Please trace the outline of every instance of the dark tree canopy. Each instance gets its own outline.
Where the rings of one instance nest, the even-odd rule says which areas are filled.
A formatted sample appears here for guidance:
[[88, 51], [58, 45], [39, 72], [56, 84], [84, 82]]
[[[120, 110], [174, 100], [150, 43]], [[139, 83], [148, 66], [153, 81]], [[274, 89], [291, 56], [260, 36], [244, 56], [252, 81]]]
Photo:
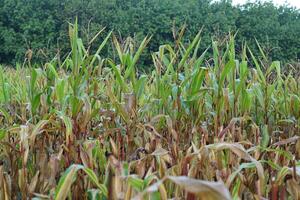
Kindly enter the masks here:
[[106, 27], [106, 31], [113, 30], [117, 34], [123, 37], [131, 36], [138, 40], [148, 35], [153, 35], [148, 51], [156, 51], [159, 45], [173, 41], [172, 26], [178, 27], [187, 24], [186, 39], [192, 38], [203, 26], [202, 39], [203, 50], [211, 44], [211, 37], [221, 37], [230, 32], [237, 32], [237, 44], [241, 46], [245, 41], [255, 52], [256, 38], [271, 58], [285, 61], [296, 60], [300, 58], [300, 11], [289, 6], [276, 7], [271, 3], [249, 3], [241, 7], [233, 7], [230, 0], [224, 0], [214, 3], [210, 0], [87, 0], [0, 0], [0, 63], [7, 63], [22, 62], [27, 50], [32, 49], [35, 60], [42, 61], [51, 58], [59, 51], [61, 57], [68, 51], [69, 41], [67, 32], [68, 22], [73, 22], [77, 15], [81, 29], [81, 35], [86, 43], [102, 28]]

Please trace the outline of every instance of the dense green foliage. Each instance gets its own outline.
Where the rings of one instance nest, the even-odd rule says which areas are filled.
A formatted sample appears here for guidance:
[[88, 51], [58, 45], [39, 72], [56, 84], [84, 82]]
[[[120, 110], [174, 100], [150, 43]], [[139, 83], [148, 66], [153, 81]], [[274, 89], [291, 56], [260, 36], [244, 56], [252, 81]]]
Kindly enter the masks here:
[[[299, 11], [287, 6], [277, 8], [271, 3], [249, 3], [242, 7], [233, 7], [230, 0], [224, 0], [214, 4], [211, 0], [91, 0], [87, 1], [77, 0], [0, 0], [0, 63], [7, 63], [22, 62], [28, 49], [33, 50], [33, 59], [45, 61], [58, 52], [59, 57], [64, 57], [68, 50], [68, 46], [66, 30], [69, 22], [78, 16], [79, 22], [84, 41], [89, 41], [97, 31], [106, 26], [107, 31], [113, 30], [123, 36], [130, 36], [138, 41], [149, 34], [153, 35], [151, 43], [147, 51], [155, 51], [160, 44], [173, 43], [173, 26], [178, 27], [186, 24], [188, 29], [187, 38], [192, 38], [203, 26], [202, 39], [202, 50], [210, 45], [212, 36], [222, 37], [230, 31], [239, 32], [237, 40], [237, 48], [241, 50], [242, 42], [247, 41], [254, 50], [255, 38], [259, 41], [272, 58], [285, 61], [300, 59], [300, 24]], [[151, 62], [151, 57], [142, 58], [143, 62]]]

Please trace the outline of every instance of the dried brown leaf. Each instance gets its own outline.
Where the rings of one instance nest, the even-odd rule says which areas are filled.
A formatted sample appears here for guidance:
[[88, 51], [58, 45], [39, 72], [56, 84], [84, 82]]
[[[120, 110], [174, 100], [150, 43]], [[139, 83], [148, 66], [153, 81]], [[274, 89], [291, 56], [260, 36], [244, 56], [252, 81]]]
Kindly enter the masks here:
[[196, 194], [205, 199], [211, 199], [226, 200], [230, 200], [231, 198], [230, 194], [228, 190], [223, 183], [219, 182], [213, 182], [200, 180], [194, 179], [184, 176], [179, 176], [177, 177], [173, 176], [169, 176], [168, 179], [185, 189], [187, 191]]

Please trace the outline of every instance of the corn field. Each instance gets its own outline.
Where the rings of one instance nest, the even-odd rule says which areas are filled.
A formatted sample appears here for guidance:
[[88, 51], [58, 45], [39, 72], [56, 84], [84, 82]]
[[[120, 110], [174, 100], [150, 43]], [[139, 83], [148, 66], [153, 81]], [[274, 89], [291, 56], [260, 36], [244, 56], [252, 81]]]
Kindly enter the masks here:
[[[31, 65], [31, 55], [27, 55], [25, 66], [17, 66], [15, 69], [0, 67], [0, 200], [21, 199], [49, 199], [53, 200], [76, 199], [100, 200], [105, 199], [147, 199], [151, 200], [184, 199], [300, 199], [300, 80], [293, 71], [284, 74], [279, 61], [269, 61], [259, 44], [260, 55], [256, 55], [245, 45], [239, 52], [235, 47], [234, 35], [229, 35], [224, 40], [212, 41], [212, 46], [203, 52], [198, 51], [201, 44], [201, 31], [189, 44], [183, 43], [184, 27], [174, 34], [174, 45], [163, 45], [152, 55], [153, 65], [152, 71], [143, 73], [138, 69], [138, 60], [152, 37], [146, 37], [139, 45], [129, 38], [121, 40], [112, 33], [105, 36], [97, 51], [90, 53], [90, 47], [98, 36], [105, 33], [102, 29], [86, 46], [79, 37], [77, 23], [69, 25], [71, 52], [63, 61], [55, 58], [42, 66]], [[113, 44], [116, 59], [103, 58], [102, 51], [109, 43]]]

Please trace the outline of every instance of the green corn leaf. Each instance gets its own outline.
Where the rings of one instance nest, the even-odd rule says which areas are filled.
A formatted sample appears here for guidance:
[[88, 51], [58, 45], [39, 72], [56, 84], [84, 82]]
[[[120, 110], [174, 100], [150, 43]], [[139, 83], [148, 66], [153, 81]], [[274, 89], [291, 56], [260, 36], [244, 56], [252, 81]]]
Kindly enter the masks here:
[[135, 72], [134, 68], [138, 60], [142, 53], [142, 52], [145, 48], [151, 39], [151, 37], [145, 37], [143, 41], [141, 43], [139, 47], [132, 60], [132, 61], [128, 67], [125, 72], [124, 79], [127, 79], [128, 77], [132, 77], [132, 82], [133, 80], [134, 75], [135, 77]]
[[94, 62], [96, 61], [97, 57], [98, 56], [100, 52], [106, 44], [112, 33], [112, 31], [110, 32], [109, 33], [103, 41], [99, 47], [94, 55], [93, 59], [92, 60], [89, 65], [90, 67], [93, 66]]
[[84, 167], [80, 165], [71, 165], [64, 173], [61, 177], [58, 184], [56, 189], [55, 192], [55, 200], [64, 200], [67, 198], [69, 191], [70, 193], [71, 186], [74, 181], [76, 177], [76, 174], [79, 169], [83, 169]]
[[4, 137], [5, 139], [6, 133], [7, 133], [5, 129], [0, 129], [0, 142]]
[[219, 70], [219, 52], [217, 42], [213, 41], [212, 44], [213, 52], [214, 68], [216, 72]]
[[255, 66], [258, 72], [259, 77], [263, 84], [266, 84], [266, 81], [264, 73], [263, 73], [257, 60], [254, 55], [250, 49], [249, 47], [248, 50], [251, 56], [253, 61], [254, 61]]
[[199, 43], [200, 37], [201, 32], [198, 32], [198, 33], [194, 39], [185, 52], [183, 56], [178, 65], [178, 69], [182, 69], [181, 68], [186, 62], [190, 54], [194, 48]]
[[268, 60], [261, 46], [256, 38], [255, 39], [256, 43], [263, 58], [264, 62], [267, 62]]
[[146, 75], [142, 75], [137, 82], [135, 86], [134, 84], [135, 91], [135, 95], [136, 93], [137, 97], [140, 97], [142, 93], [144, 90], [145, 84], [147, 80], [147, 76]]
[[2, 92], [4, 102], [8, 102], [9, 98], [8, 95], [9, 97], [8, 93], [8, 89], [7, 91], [8, 87], [7, 84], [9, 83], [6, 83], [3, 74], [4, 76], [4, 72], [2, 67], [0, 64], [0, 81]]
[[130, 176], [128, 179], [128, 183], [135, 189], [140, 192], [143, 191], [144, 185], [144, 181], [142, 179], [135, 177]]
[[124, 78], [121, 74], [120, 69], [115, 65], [116, 64], [112, 62], [114, 61], [108, 60], [109, 63], [113, 70], [116, 77], [116, 79], [120, 87], [123, 88], [124, 92], [127, 92], [128, 90], [127, 84], [125, 84], [125, 82]]
[[266, 125], [265, 124], [262, 128], [261, 133], [262, 134], [261, 147], [266, 148], [268, 146], [270, 138], [268, 130], [268, 126]]
[[36, 95], [35, 95], [31, 102], [31, 109], [33, 114], [35, 114], [37, 109], [38, 109], [38, 108], [40, 104], [40, 100], [41, 96], [43, 93], [42, 92], [40, 93]]
[[100, 184], [96, 174], [95, 175], [94, 171], [88, 168], [85, 168], [83, 169], [88, 176], [90, 180], [94, 183], [103, 194], [106, 198], [108, 196], [108, 192], [107, 189], [104, 184]]
[[220, 79], [219, 82], [219, 87], [222, 87], [224, 83], [225, 79], [235, 67], [235, 63], [234, 60], [230, 60], [225, 66], [222, 72], [221, 73]]
[[63, 105], [65, 98], [66, 94], [65, 93], [66, 83], [65, 79], [57, 79], [55, 91], [56, 91], [56, 95], [61, 105]]

